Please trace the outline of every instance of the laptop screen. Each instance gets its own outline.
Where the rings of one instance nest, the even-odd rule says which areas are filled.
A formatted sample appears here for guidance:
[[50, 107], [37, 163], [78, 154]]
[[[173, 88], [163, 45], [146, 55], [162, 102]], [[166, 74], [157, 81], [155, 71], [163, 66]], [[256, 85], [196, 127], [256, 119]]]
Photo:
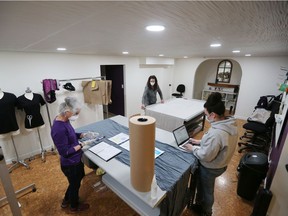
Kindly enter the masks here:
[[186, 125], [183, 125], [173, 131], [173, 134], [176, 140], [178, 146], [182, 144], [188, 140], [189, 139], [189, 135], [185, 126]]

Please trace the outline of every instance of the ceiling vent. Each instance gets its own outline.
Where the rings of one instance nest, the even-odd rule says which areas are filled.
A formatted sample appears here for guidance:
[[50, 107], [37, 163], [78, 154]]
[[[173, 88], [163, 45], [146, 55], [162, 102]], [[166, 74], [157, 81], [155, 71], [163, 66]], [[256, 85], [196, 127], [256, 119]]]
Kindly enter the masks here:
[[140, 67], [164, 67], [173, 66], [174, 64], [174, 60], [173, 58], [153, 57], [147, 57], [145, 58], [140, 58]]

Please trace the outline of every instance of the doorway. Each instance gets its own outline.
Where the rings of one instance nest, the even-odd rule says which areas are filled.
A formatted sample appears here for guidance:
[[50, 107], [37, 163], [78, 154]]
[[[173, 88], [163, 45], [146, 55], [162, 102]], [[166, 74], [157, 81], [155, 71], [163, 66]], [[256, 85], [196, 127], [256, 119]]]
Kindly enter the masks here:
[[207, 59], [200, 63], [196, 70], [194, 79], [193, 94], [192, 98], [202, 100], [206, 100], [211, 92], [219, 92], [222, 94], [222, 98], [226, 108], [228, 115], [235, 115], [237, 107], [237, 100], [239, 92], [241, 82], [242, 74], [242, 69], [239, 63], [232, 59], [228, 59], [233, 65], [233, 73], [231, 70], [231, 74], [229, 78], [229, 83], [222, 83], [215, 81], [216, 73], [220, 62], [225, 59]]
[[101, 76], [105, 76], [107, 81], [108, 80], [112, 80], [111, 98], [112, 103], [109, 103], [108, 108], [107, 110], [107, 107], [103, 107], [104, 117], [105, 118], [111, 117], [116, 115], [120, 115], [124, 116], [125, 112], [124, 99], [124, 65], [100, 65]]

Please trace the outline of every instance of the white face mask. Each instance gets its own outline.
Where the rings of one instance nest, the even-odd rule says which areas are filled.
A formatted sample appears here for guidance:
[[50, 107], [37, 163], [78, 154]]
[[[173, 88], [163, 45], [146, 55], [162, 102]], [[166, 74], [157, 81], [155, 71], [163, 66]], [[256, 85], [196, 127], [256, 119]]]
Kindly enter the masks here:
[[209, 120], [209, 119], [206, 115], [206, 120], [210, 123], [214, 122], [214, 120]]
[[78, 119], [79, 115], [74, 115], [70, 117], [69, 118], [70, 121], [74, 121]]
[[150, 85], [153, 86], [154, 86], [155, 82], [150, 82]]
[[209, 120], [210, 114], [208, 117], [206, 114], [206, 119], [210, 124], [214, 122], [216, 120], [212, 119], [214, 120]]

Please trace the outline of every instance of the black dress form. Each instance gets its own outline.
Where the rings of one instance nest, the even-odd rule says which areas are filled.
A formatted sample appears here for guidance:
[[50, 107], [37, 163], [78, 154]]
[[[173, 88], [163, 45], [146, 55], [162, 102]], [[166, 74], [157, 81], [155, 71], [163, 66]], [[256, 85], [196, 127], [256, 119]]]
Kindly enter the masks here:
[[36, 128], [41, 126], [45, 124], [44, 123], [42, 116], [40, 112], [40, 107], [45, 104], [45, 102], [43, 98], [40, 94], [32, 93], [33, 94], [33, 98], [31, 100], [25, 97], [25, 94], [18, 97], [18, 108], [24, 110], [25, 112], [25, 128], [28, 129]]
[[15, 112], [15, 108], [17, 105], [17, 98], [14, 94], [6, 92], [3, 92], [4, 94], [2, 98], [0, 100], [0, 134], [4, 134], [12, 132], [17, 132], [19, 129], [16, 118]]

